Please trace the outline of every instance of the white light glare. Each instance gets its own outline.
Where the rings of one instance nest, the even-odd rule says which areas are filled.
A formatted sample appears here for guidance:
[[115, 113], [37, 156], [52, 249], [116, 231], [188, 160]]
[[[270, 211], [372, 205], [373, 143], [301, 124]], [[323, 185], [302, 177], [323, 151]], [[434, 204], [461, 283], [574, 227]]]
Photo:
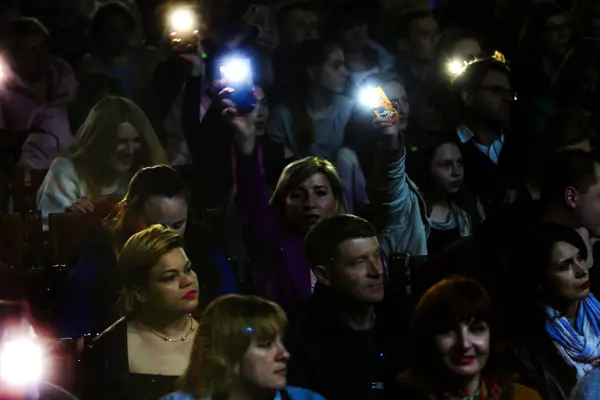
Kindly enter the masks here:
[[453, 60], [448, 62], [447, 67], [449, 74], [453, 75], [454, 76], [458, 75], [462, 73], [464, 69], [464, 63], [458, 60]]
[[19, 386], [37, 382], [43, 377], [43, 366], [44, 352], [42, 346], [38, 343], [31, 339], [18, 339], [3, 343], [0, 352], [0, 378], [9, 384]]
[[191, 9], [184, 8], [180, 8], [173, 11], [170, 16], [170, 22], [171, 28], [175, 31], [193, 31], [195, 28], [195, 21], [194, 14]]
[[250, 79], [251, 69], [249, 62], [249, 60], [243, 59], [233, 59], [223, 64], [220, 68], [221, 73], [223, 77], [228, 83], [238, 84]]
[[380, 102], [380, 97], [378, 92], [376, 88], [366, 88], [361, 91], [359, 97], [359, 101], [365, 106], [370, 108], [374, 108], [378, 106]]

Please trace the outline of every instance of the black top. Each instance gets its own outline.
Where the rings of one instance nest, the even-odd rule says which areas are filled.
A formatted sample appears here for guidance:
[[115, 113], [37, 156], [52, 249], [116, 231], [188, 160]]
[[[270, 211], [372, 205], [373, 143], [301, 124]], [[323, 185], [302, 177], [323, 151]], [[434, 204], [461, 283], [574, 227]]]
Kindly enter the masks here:
[[79, 375], [77, 379], [78, 394], [84, 400], [106, 399], [141, 400], [156, 400], [176, 390], [175, 384], [178, 377], [171, 376], [140, 374], [129, 373], [129, 366], [127, 340], [127, 318], [122, 318], [113, 325], [95, 338], [85, 347], [81, 360], [83, 368], [78, 369]]

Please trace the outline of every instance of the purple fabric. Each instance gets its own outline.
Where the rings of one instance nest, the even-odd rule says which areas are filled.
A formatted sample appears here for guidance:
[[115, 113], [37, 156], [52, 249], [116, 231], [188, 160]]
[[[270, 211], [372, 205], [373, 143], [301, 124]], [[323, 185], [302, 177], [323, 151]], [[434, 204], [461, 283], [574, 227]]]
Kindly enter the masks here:
[[18, 131], [33, 130], [24, 144], [22, 156], [19, 165], [26, 169], [47, 169], [58, 151], [69, 147], [73, 141], [68, 119], [68, 107], [75, 97], [77, 86], [77, 81], [74, 73], [70, 66], [62, 59], [54, 58], [51, 63], [50, 70], [49, 92], [46, 101], [41, 101], [29, 85], [14, 73], [10, 73], [0, 88], [0, 129], [6, 129]]
[[269, 204], [265, 175], [262, 166], [262, 153], [260, 149], [253, 154], [248, 156], [237, 153], [237, 199], [238, 206], [246, 218], [245, 233], [245, 243], [249, 251], [250, 262], [252, 266], [251, 272], [257, 294], [268, 299], [276, 302], [286, 309], [292, 308], [299, 302], [305, 301], [311, 296], [310, 269], [303, 250], [303, 238], [286, 227]]

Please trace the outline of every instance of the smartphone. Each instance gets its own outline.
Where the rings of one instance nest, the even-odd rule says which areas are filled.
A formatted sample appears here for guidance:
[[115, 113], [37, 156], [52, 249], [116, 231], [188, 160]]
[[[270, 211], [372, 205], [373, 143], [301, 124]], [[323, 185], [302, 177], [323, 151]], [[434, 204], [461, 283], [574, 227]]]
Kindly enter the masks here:
[[221, 79], [226, 82], [227, 86], [233, 90], [228, 97], [234, 102], [241, 113], [247, 113], [253, 110], [256, 106], [256, 94], [253, 77], [252, 67], [250, 59], [242, 56], [230, 56], [220, 63], [220, 69]]
[[394, 123], [399, 119], [399, 114], [381, 87], [371, 88], [365, 89], [361, 95], [361, 100], [366, 106], [370, 108], [377, 117], [387, 119]]
[[179, 53], [195, 53], [198, 48], [198, 42], [197, 38], [198, 30], [198, 19], [194, 8], [190, 7], [179, 7], [172, 10], [168, 18], [168, 22], [169, 36], [172, 48]]

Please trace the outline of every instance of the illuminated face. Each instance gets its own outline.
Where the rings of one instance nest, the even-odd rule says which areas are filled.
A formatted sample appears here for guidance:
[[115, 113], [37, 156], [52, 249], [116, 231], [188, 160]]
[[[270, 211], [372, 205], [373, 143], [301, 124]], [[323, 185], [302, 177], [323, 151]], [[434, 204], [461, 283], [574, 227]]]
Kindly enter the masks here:
[[453, 143], [444, 143], [435, 150], [434, 157], [430, 162], [429, 169], [430, 177], [441, 193], [452, 195], [458, 193], [462, 185], [464, 177], [464, 168], [462, 155], [457, 145]]
[[313, 82], [330, 91], [337, 94], [343, 94], [346, 88], [349, 74], [344, 64], [344, 54], [341, 48], [335, 48], [329, 55], [323, 65], [308, 69]]
[[436, 348], [441, 359], [441, 366], [452, 375], [469, 378], [473, 377], [479, 374], [487, 363], [490, 351], [490, 331], [487, 322], [471, 320], [468, 323], [462, 322], [451, 328], [447, 331], [435, 335], [434, 340]]
[[268, 390], [273, 391], [285, 388], [287, 384], [287, 365], [290, 355], [284, 346], [279, 334], [272, 340], [259, 340], [253, 337], [250, 345], [243, 357], [241, 364], [241, 373], [242, 381], [247, 385], [257, 389]]
[[587, 261], [582, 257], [578, 248], [566, 242], [556, 242], [552, 249], [551, 260], [551, 264], [544, 273], [544, 277], [543, 284], [545, 292], [554, 299], [568, 302], [573, 301], [582, 300], [589, 296], [590, 292], [590, 282]]
[[123, 122], [118, 127], [118, 145], [115, 153], [111, 158], [111, 164], [115, 171], [119, 173], [125, 173], [130, 172], [135, 162], [137, 154], [141, 151], [142, 145], [140, 136], [134, 126], [128, 122]]
[[337, 210], [338, 204], [328, 179], [323, 173], [316, 173], [296, 187], [291, 189], [285, 200], [286, 217], [296, 226], [302, 230], [306, 231], [322, 219], [332, 216]]

